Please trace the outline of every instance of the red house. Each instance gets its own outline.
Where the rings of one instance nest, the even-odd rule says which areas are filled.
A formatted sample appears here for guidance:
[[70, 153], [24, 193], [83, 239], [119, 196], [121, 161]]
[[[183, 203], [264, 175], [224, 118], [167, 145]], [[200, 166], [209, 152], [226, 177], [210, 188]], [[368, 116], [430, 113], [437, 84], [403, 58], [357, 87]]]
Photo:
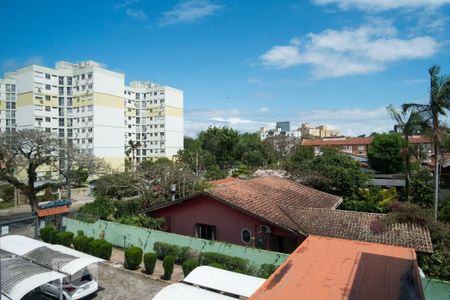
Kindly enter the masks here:
[[335, 209], [343, 200], [339, 197], [329, 194], [301, 185], [289, 180], [277, 177], [264, 177], [248, 180], [235, 180], [216, 183], [214, 187], [202, 192], [180, 200], [170, 202], [152, 209], [149, 214], [154, 217], [165, 218], [166, 230], [174, 233], [206, 239], [225, 241], [235, 244], [251, 246], [275, 251], [291, 253], [306, 237], [304, 234], [300, 233], [297, 225], [285, 211], [285, 207]]

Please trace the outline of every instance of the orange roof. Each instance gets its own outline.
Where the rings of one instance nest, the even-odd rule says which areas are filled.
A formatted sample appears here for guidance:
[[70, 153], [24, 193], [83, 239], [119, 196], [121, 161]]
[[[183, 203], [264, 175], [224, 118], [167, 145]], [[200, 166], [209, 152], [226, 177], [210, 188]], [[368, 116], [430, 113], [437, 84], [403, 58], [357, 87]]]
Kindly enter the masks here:
[[215, 186], [219, 186], [227, 184], [234, 183], [240, 179], [232, 177], [231, 177], [227, 177], [229, 178], [220, 179], [212, 181], [209, 181], [209, 183]]
[[418, 273], [418, 268], [414, 249], [355, 241], [313, 236], [309, 236], [267, 280], [250, 298], [252, 300], [277, 299], [399, 299], [402, 291], [412, 293], [419, 299], [424, 299], [422, 288]]
[[68, 206], [61, 206], [59, 207], [55, 207], [51, 208], [43, 209], [38, 210], [37, 213], [38, 217], [43, 217], [53, 215], [61, 214], [69, 212], [70, 210]]

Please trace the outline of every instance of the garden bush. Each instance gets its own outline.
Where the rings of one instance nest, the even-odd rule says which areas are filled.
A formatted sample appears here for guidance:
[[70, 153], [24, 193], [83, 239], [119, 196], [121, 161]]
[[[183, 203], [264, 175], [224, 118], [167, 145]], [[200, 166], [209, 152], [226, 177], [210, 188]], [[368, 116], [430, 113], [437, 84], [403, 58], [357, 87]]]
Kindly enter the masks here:
[[106, 260], [109, 260], [112, 254], [112, 244], [104, 240], [103, 239], [103, 243], [99, 245], [99, 257]]
[[88, 254], [98, 257], [100, 257], [100, 252], [101, 254], [100, 247], [104, 242], [104, 240], [99, 239], [95, 239], [90, 242], [88, 248]]
[[154, 271], [157, 258], [156, 254], [154, 253], [146, 253], [143, 258], [146, 272], [149, 274], [153, 274]]
[[163, 260], [166, 256], [170, 256], [177, 257], [179, 254], [181, 249], [179, 246], [162, 242], [155, 242], [153, 247], [154, 251], [159, 259]]
[[87, 253], [89, 252], [89, 245], [93, 240], [93, 238], [90, 238], [84, 235], [79, 235], [73, 238], [73, 243], [74, 249], [82, 252]]
[[220, 269], [227, 270], [227, 269], [224, 264], [216, 263], [218, 262], [214, 262], [208, 265], [211, 267], [212, 267]]
[[170, 280], [173, 272], [175, 260], [175, 257], [170, 255], [169, 255], [164, 258], [163, 263], [164, 273], [161, 277], [161, 279], [166, 280]]
[[55, 229], [49, 232], [49, 243], [53, 244], [57, 244], [58, 242], [58, 237], [57, 239], [58, 234], [60, 231]]
[[39, 232], [40, 232], [40, 236], [43, 241], [49, 243], [50, 241], [50, 232], [56, 230], [52, 227], [43, 227], [45, 228], [41, 228]]
[[192, 259], [188, 259], [182, 264], [182, 268], [184, 276], [185, 277], [192, 271], [197, 267], [198, 267], [198, 262], [196, 260]]
[[125, 257], [124, 266], [126, 269], [135, 270], [138, 268], [142, 261], [143, 251], [141, 248], [133, 246], [133, 247], [128, 248], [125, 252]]
[[58, 232], [56, 236], [56, 241], [57, 243], [67, 247], [70, 247], [72, 244], [74, 234], [73, 232], [65, 231], [63, 232]]
[[245, 259], [238, 257], [230, 256], [218, 253], [208, 252], [203, 252], [199, 254], [199, 258], [198, 260], [200, 265], [209, 265], [212, 263], [216, 263], [223, 264], [227, 270], [233, 271], [238, 270], [249, 271], [249, 261]]
[[274, 273], [277, 268], [277, 266], [272, 264], [262, 264], [258, 270], [257, 275], [259, 277], [268, 279], [267, 278], [273, 273]]
[[78, 230], [77, 233], [78, 237], [79, 236], [85, 235], [84, 234], [83, 230]]
[[181, 247], [176, 257], [176, 263], [180, 265], [181, 265], [186, 261], [189, 259], [194, 259], [198, 254], [189, 248], [190, 247], [184, 246], [186, 247]]

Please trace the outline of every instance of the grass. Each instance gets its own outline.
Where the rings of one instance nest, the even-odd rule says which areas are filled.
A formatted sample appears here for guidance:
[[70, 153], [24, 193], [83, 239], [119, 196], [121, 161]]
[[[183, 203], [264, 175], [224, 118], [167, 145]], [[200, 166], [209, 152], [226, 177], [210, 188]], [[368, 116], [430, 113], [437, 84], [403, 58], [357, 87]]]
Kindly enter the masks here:
[[13, 208], [14, 206], [14, 202], [12, 201], [7, 201], [3, 202], [0, 202], [0, 209], [4, 209]]

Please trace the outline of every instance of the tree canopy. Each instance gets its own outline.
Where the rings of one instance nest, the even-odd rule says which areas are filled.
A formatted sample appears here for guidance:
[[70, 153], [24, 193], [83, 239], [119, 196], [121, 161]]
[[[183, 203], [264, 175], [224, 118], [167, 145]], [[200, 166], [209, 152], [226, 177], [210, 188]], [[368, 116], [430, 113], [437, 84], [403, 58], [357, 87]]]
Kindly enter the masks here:
[[389, 174], [393, 174], [399, 172], [403, 170], [403, 161], [400, 155], [401, 151], [404, 147], [405, 143], [401, 135], [397, 133], [386, 133], [375, 136], [373, 139], [372, 145], [369, 146], [368, 153], [368, 162], [370, 167], [376, 171], [382, 173]]

